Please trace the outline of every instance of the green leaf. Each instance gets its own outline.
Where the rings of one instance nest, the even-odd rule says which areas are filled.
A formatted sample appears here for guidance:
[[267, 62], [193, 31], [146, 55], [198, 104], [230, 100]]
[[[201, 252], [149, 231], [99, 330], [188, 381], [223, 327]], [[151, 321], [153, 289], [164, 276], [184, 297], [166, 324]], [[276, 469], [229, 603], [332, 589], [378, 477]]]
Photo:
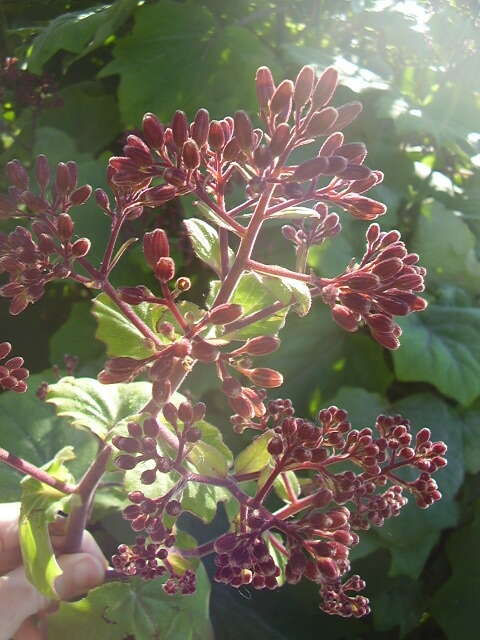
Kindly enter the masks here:
[[112, 34], [126, 20], [137, 4], [137, 0], [119, 0], [110, 6], [106, 5], [62, 14], [50, 22], [33, 41], [28, 60], [28, 67], [31, 72], [40, 74], [44, 64], [60, 50], [68, 51], [79, 55], [74, 58], [75, 60], [104, 44], [107, 37]]
[[328, 403], [348, 411], [349, 416], [349, 420], [354, 428], [359, 430], [365, 427], [372, 427], [375, 423], [377, 416], [387, 411], [388, 401], [379, 394], [375, 393], [369, 392], [364, 389], [352, 387], [342, 387], [334, 397]]
[[409, 245], [409, 249], [419, 253], [421, 257], [421, 265], [427, 268], [429, 285], [448, 282], [459, 286], [473, 293], [477, 293], [480, 286], [480, 263], [476, 256], [475, 248], [476, 242], [473, 234], [459, 215], [452, 211], [448, 210], [438, 202], [434, 201], [423, 205], [412, 240]]
[[306, 315], [310, 310], [312, 301], [310, 291], [306, 283], [286, 277], [274, 277], [264, 276], [263, 279], [264, 284], [278, 300], [286, 304], [291, 304], [295, 302], [294, 308], [297, 314], [301, 317]]
[[82, 364], [99, 358], [104, 352], [104, 348], [102, 344], [94, 338], [96, 328], [96, 324], [91, 312], [91, 302], [78, 302], [73, 304], [68, 319], [53, 335], [50, 340], [50, 362], [53, 364], [59, 364], [63, 363], [63, 358], [65, 354], [78, 356]]
[[[33, 478], [27, 476], [22, 482], [21, 510], [19, 520], [19, 535], [23, 561], [27, 578], [42, 594], [49, 598], [57, 598], [54, 586], [55, 580], [62, 572], [55, 558], [48, 530], [48, 524], [54, 521], [57, 512], [62, 509], [71, 496], [65, 495]], [[52, 461], [42, 467], [54, 477], [65, 482], [72, 482], [73, 478], [63, 463], [74, 458], [73, 447], [64, 447], [55, 457]]]
[[209, 601], [210, 585], [204, 568], [201, 564], [197, 571], [197, 590], [192, 596], [171, 596], [164, 593], [162, 586], [164, 579], [145, 581], [134, 579], [122, 583], [118, 582], [106, 584], [90, 591], [87, 597], [73, 603], [62, 603], [58, 611], [48, 618], [49, 640], [64, 640], [67, 628], [70, 640], [83, 640], [88, 637], [104, 640], [120, 640], [130, 635], [137, 640], [151, 640], [155, 638], [170, 640], [213, 640], [213, 633], [209, 620]]
[[272, 538], [279, 543], [283, 545], [283, 541], [280, 535], [272, 533], [270, 533], [265, 536], [265, 541], [267, 545], [269, 552], [276, 564], [280, 570], [280, 574], [277, 578], [278, 583], [281, 587], [285, 582], [285, 570], [288, 558], [278, 549], [272, 541]]
[[[43, 381], [51, 381], [53, 375], [49, 372], [31, 375], [28, 380], [28, 390], [20, 397], [13, 393], [4, 393], [0, 395], [0, 445], [8, 450], [13, 454], [23, 458], [40, 467], [53, 457], [59, 448], [71, 445], [75, 448], [76, 459], [70, 464], [70, 469], [76, 479], [79, 479], [97, 452], [97, 443], [89, 434], [72, 429], [65, 420], [55, 415], [52, 407], [36, 398], [36, 390]], [[19, 499], [21, 488], [19, 484], [20, 474], [5, 465], [0, 465], [0, 475], [1, 497], [3, 501], [14, 501]]]
[[[264, 277], [254, 273], [245, 273], [241, 277], [230, 302], [241, 305], [245, 316], [249, 315], [261, 310], [277, 301], [279, 299], [277, 294], [272, 293], [271, 289], [266, 286], [266, 281]], [[275, 335], [284, 326], [287, 310], [283, 309], [268, 317], [225, 335], [227, 339], [243, 340], [261, 335]], [[209, 297], [207, 303], [212, 303], [219, 289], [220, 281], [212, 281]], [[270, 283], [272, 288], [276, 286], [272, 283]], [[272, 278], [269, 280], [277, 280]]]
[[276, 477], [273, 486], [275, 491], [280, 498], [286, 502], [291, 502], [290, 494], [287, 489], [287, 482], [292, 490], [295, 497], [299, 496], [301, 491], [301, 487], [298, 479], [294, 471], [289, 471], [282, 473]]
[[465, 426], [464, 429], [464, 446], [465, 472], [475, 474], [480, 471], [480, 411], [476, 410], [473, 410], [466, 413], [463, 417]]
[[49, 386], [47, 401], [55, 406], [58, 416], [67, 417], [73, 426], [87, 430], [102, 440], [106, 439], [113, 428], [124, 419], [139, 412], [151, 398], [151, 384], [147, 382], [137, 382], [126, 384], [103, 385], [93, 378], [76, 378], [69, 376], [61, 379], [58, 383]]
[[446, 307], [431, 304], [425, 312], [410, 315], [399, 322], [403, 330], [400, 349], [393, 354], [395, 369], [398, 379], [402, 381], [419, 381], [428, 382], [436, 386], [441, 392], [465, 405], [470, 404], [480, 393], [480, 308]]
[[272, 437], [272, 433], [267, 431], [251, 442], [236, 458], [234, 467], [237, 474], [242, 474], [260, 471], [270, 462], [271, 456], [267, 448], [269, 442]]
[[[93, 311], [98, 323], [96, 337], [107, 345], [107, 354], [114, 357], [125, 356], [141, 359], [152, 355], [155, 351], [153, 345], [147, 341], [143, 335], [121, 312], [117, 306], [107, 295], [102, 293], [93, 301]], [[178, 325], [170, 312], [164, 306], [145, 302], [132, 307], [132, 311], [154, 332], [158, 321], [168, 321], [178, 329]], [[191, 312], [196, 320], [203, 314], [198, 306], [191, 302], [181, 301], [178, 306], [182, 313]], [[158, 333], [158, 339], [166, 344], [168, 339]]]
[[[267, 218], [267, 221], [277, 221], [283, 223], [287, 220], [319, 219], [319, 214], [315, 210], [307, 207], [296, 206], [284, 209], [273, 214]], [[248, 221], [252, 218], [252, 213], [240, 215], [238, 220], [244, 220]]]
[[[217, 274], [221, 274], [221, 265], [220, 244], [218, 234], [216, 230], [206, 222], [202, 220], [194, 218], [190, 218], [183, 221], [187, 228], [189, 237], [196, 255], [199, 258], [214, 270]], [[232, 250], [228, 248], [229, 262], [230, 264], [234, 255]]]
[[[153, 111], [163, 120], [169, 120], [179, 104], [189, 115], [201, 106], [207, 108], [214, 119], [240, 107], [254, 110], [256, 106], [254, 85], [251, 81], [260, 60], [267, 65], [275, 64], [272, 54], [256, 35], [243, 27], [219, 23], [207, 8], [197, 3], [177, 3], [170, 0], [165, 0], [160, 4], [139, 7], [135, 14], [135, 23], [131, 34], [121, 38], [114, 46], [114, 60], [100, 71], [100, 77], [119, 73], [119, 105], [126, 126], [136, 126], [146, 111]], [[147, 43], [149, 56], [143, 55]]]
[[220, 452], [213, 446], [205, 442], [199, 441], [189, 454], [189, 458], [196, 468], [198, 473], [210, 476], [219, 477], [225, 477], [228, 472], [228, 464], [224, 454]]
[[450, 640], [470, 637], [473, 629], [477, 628], [478, 596], [480, 589], [480, 554], [478, 542], [480, 535], [480, 501], [476, 502], [474, 520], [469, 524], [456, 531], [449, 537], [446, 547], [452, 571], [450, 578], [433, 596], [430, 608], [431, 612]]

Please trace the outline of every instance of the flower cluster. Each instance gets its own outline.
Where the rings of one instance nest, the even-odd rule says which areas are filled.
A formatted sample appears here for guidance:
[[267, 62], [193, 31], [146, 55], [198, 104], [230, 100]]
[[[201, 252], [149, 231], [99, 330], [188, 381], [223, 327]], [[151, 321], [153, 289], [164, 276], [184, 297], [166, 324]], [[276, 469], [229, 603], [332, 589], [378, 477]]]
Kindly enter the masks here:
[[356, 331], [361, 324], [366, 324], [375, 340], [388, 349], [397, 349], [400, 345], [399, 339], [401, 332], [399, 325], [394, 322], [394, 316], [404, 316], [410, 313], [424, 310], [428, 304], [417, 293], [424, 291], [424, 278], [426, 270], [418, 265], [419, 254], [408, 253], [398, 231], [382, 232], [375, 222], [367, 230], [367, 244], [365, 253], [359, 263], [350, 265], [345, 273], [333, 279], [321, 288], [321, 298], [331, 307], [333, 319], [344, 329], [351, 332]]
[[12, 101], [17, 107], [32, 107], [37, 110], [62, 106], [63, 102], [62, 98], [57, 94], [58, 89], [56, 84], [51, 76], [45, 73], [40, 76], [38, 76], [20, 68], [18, 59], [13, 57], [8, 57], [4, 59], [3, 65], [0, 69], [0, 99], [4, 102]]
[[[29, 375], [29, 370], [23, 367], [24, 361], [22, 357], [16, 356], [18, 357], [11, 357], [0, 366], [0, 388], [5, 390], [14, 391], [21, 394], [27, 390], [27, 385], [26, 380]], [[2, 342], [0, 345], [0, 360], [3, 360], [10, 354], [12, 347], [9, 342]]]

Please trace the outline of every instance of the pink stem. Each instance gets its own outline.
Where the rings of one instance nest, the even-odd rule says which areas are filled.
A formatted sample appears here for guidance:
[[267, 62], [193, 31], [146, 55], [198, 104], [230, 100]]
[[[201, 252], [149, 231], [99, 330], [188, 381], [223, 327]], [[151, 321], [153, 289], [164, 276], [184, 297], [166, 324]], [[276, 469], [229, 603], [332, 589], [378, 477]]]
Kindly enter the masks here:
[[68, 483], [59, 480], [49, 474], [40, 468], [16, 456], [4, 449], [0, 447], [0, 461], [6, 464], [17, 471], [25, 475], [27, 475], [65, 494], [71, 494], [76, 491], [76, 487]]

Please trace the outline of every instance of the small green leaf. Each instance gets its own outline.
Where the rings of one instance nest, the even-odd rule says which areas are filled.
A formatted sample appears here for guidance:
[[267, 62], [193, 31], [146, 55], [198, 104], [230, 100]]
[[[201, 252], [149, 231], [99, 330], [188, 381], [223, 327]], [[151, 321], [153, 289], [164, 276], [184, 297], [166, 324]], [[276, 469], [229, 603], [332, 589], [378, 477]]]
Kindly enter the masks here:
[[[244, 316], [248, 316], [255, 313], [276, 302], [279, 298], [277, 294], [272, 292], [266, 285], [264, 277], [254, 273], [245, 273], [241, 277], [230, 302], [242, 305]], [[229, 339], [242, 340], [261, 335], [275, 335], [284, 326], [287, 309], [283, 309], [268, 317], [253, 323], [245, 327], [225, 335]], [[220, 284], [219, 281], [213, 281], [207, 303], [211, 304], [218, 292]], [[272, 287], [276, 286], [272, 283]]]
[[269, 552], [276, 564], [280, 570], [280, 574], [277, 578], [278, 583], [281, 587], [285, 582], [285, 570], [288, 558], [287, 557], [274, 543], [274, 541], [283, 546], [283, 541], [280, 535], [272, 533], [268, 533], [265, 538]]
[[49, 386], [47, 401], [55, 406], [58, 415], [67, 417], [73, 426], [88, 430], [102, 440], [106, 439], [111, 429], [127, 417], [137, 413], [147, 404], [151, 397], [151, 384], [147, 382], [137, 382], [126, 384], [103, 385], [96, 380], [89, 378], [81, 378], [65, 377], [55, 384]]
[[190, 452], [188, 457], [200, 474], [217, 477], [225, 477], [228, 472], [228, 467], [227, 460], [223, 453], [219, 452], [215, 447], [205, 442], [200, 441], [196, 445]]
[[287, 305], [291, 304], [295, 302], [294, 308], [297, 314], [301, 317], [305, 316], [310, 310], [312, 301], [310, 291], [306, 283], [286, 277], [280, 277], [264, 276], [263, 279], [264, 284], [279, 301], [283, 302]]
[[258, 437], [241, 452], [237, 457], [235, 461], [235, 473], [239, 474], [243, 474], [261, 471], [270, 462], [271, 456], [267, 448], [269, 442], [272, 437], [271, 431], [267, 431]]
[[[206, 222], [202, 220], [194, 218], [190, 218], [183, 221], [187, 228], [189, 237], [196, 255], [199, 258], [214, 270], [217, 274], [221, 274], [221, 262], [220, 243], [218, 234], [216, 230]], [[234, 255], [232, 250], [228, 248], [229, 262], [230, 264]]]
[[192, 596], [173, 596], [165, 594], [162, 587], [164, 578], [144, 582], [136, 577], [126, 582], [111, 582], [90, 591], [87, 597], [73, 603], [62, 603], [56, 613], [48, 617], [48, 640], [64, 640], [66, 628], [68, 630], [69, 640], [83, 640], [89, 637], [104, 640], [121, 640], [129, 635], [137, 640], [151, 640], [155, 638], [169, 640], [213, 640], [213, 633], [209, 619], [209, 604], [210, 584], [202, 564], [197, 568], [197, 590]]
[[448, 307], [431, 304], [426, 311], [419, 314], [413, 314], [400, 320], [399, 324], [403, 330], [400, 349], [393, 353], [395, 369], [398, 379], [406, 382], [419, 381], [428, 382], [436, 386], [441, 392], [465, 405], [470, 404], [480, 393], [480, 308]]
[[[54, 586], [55, 580], [62, 572], [55, 558], [48, 530], [48, 524], [54, 521], [57, 512], [64, 507], [70, 496], [66, 496], [55, 489], [42, 483], [35, 478], [27, 477], [22, 482], [21, 510], [19, 520], [19, 535], [23, 561], [27, 578], [42, 594], [49, 598], [57, 598]], [[43, 469], [56, 478], [65, 482], [72, 482], [73, 478], [63, 463], [74, 458], [73, 447], [64, 447], [55, 457], [52, 461], [44, 465]]]
[[275, 480], [273, 486], [275, 491], [280, 498], [286, 502], [291, 502], [291, 499], [287, 484], [295, 497], [299, 496], [301, 491], [301, 487], [298, 479], [294, 471], [288, 471], [280, 474]]
[[[282, 223], [287, 220], [319, 219], [319, 214], [314, 209], [298, 206], [296, 207], [290, 207], [275, 213], [267, 218], [268, 221], [278, 221]], [[250, 220], [253, 214], [246, 214], [239, 216], [239, 219]]]

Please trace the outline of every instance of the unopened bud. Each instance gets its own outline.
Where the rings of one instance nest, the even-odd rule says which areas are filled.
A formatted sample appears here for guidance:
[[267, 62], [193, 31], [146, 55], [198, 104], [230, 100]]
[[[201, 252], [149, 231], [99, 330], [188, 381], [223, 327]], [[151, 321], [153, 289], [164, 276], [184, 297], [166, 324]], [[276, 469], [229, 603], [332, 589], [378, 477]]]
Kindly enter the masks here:
[[175, 197], [177, 191], [175, 186], [171, 184], [163, 184], [165, 185], [156, 186], [145, 190], [142, 195], [142, 202], [149, 207], [158, 207]]
[[234, 138], [232, 138], [225, 147], [223, 151], [223, 158], [228, 162], [232, 162], [236, 160], [240, 154], [241, 150], [238, 141]]
[[139, 304], [144, 301], [146, 296], [152, 295], [151, 293], [145, 286], [139, 285], [140, 286], [123, 287], [118, 290], [119, 296], [122, 301], [134, 306]]
[[325, 172], [328, 168], [328, 159], [322, 156], [320, 156], [305, 162], [298, 166], [293, 175], [293, 179], [297, 181], [306, 181], [315, 178]]
[[56, 250], [56, 246], [54, 241], [52, 237], [46, 234], [40, 234], [38, 238], [38, 246], [41, 252], [48, 255], [48, 254], [52, 253]]
[[172, 426], [176, 426], [177, 422], [178, 414], [177, 410], [174, 404], [172, 403], [166, 403], [162, 410], [165, 418]]
[[332, 311], [332, 316], [336, 323], [344, 329], [349, 332], [355, 332], [358, 328], [358, 321], [355, 314], [348, 308], [342, 305], [337, 304], [333, 306]]
[[216, 361], [220, 353], [218, 347], [205, 340], [200, 338], [196, 338], [192, 345], [192, 356], [202, 362], [212, 362]]
[[157, 117], [151, 113], [146, 113], [143, 119], [143, 127], [144, 137], [148, 145], [154, 149], [159, 149], [162, 147], [164, 140], [164, 128]]
[[277, 456], [282, 454], [284, 449], [282, 437], [278, 436], [274, 436], [269, 442], [267, 446], [267, 449], [270, 454]]
[[213, 324], [220, 325], [227, 324], [236, 320], [242, 315], [243, 311], [241, 305], [229, 303], [226, 303], [218, 306], [209, 313], [209, 321]]
[[183, 111], [177, 110], [174, 115], [171, 126], [172, 131], [173, 139], [178, 149], [182, 149], [184, 143], [188, 137], [188, 122], [185, 114]]
[[291, 133], [290, 126], [285, 122], [278, 125], [273, 134], [270, 143], [270, 150], [273, 156], [279, 156], [285, 149], [290, 139]]
[[178, 418], [186, 424], [191, 424], [193, 419], [193, 411], [191, 403], [187, 401], [185, 401], [179, 404], [178, 411]]
[[238, 142], [240, 147], [243, 151], [248, 152], [253, 148], [253, 128], [248, 114], [243, 110], [241, 111], [237, 111], [234, 116], [234, 134]]
[[185, 277], [182, 277], [178, 278], [175, 285], [176, 289], [183, 292], [188, 291], [191, 287], [191, 282], [189, 278]]
[[97, 188], [95, 191], [95, 199], [98, 206], [105, 211], [109, 211], [110, 209], [110, 204], [109, 199], [107, 194], [103, 189]]
[[173, 259], [169, 257], [161, 257], [157, 262], [154, 268], [154, 274], [157, 279], [162, 283], [166, 283], [173, 279], [175, 275], [175, 263]]
[[41, 154], [42, 155], [37, 156], [35, 164], [35, 171], [36, 179], [41, 191], [44, 192], [50, 180], [50, 169], [49, 165], [48, 160], [45, 155]]
[[269, 102], [273, 95], [275, 90], [275, 85], [271, 71], [268, 67], [264, 66], [258, 69], [256, 73], [256, 88], [257, 98], [261, 111], [267, 110]]
[[293, 100], [296, 107], [300, 109], [302, 107], [309, 101], [315, 81], [315, 72], [312, 66], [304, 66], [300, 71], [297, 76], [295, 84]]
[[210, 124], [209, 128], [208, 141], [210, 148], [214, 151], [218, 151], [222, 149], [225, 143], [225, 136], [222, 125], [217, 121], [213, 120]]
[[89, 199], [92, 192], [92, 187], [89, 185], [84, 185], [74, 191], [70, 196], [70, 203], [73, 205], [78, 206], [83, 204]]
[[335, 126], [337, 130], [343, 129], [356, 119], [363, 109], [363, 105], [359, 102], [355, 101], [350, 103], [345, 104], [337, 108], [338, 113], [338, 117], [335, 123]]
[[175, 167], [171, 167], [166, 169], [163, 175], [165, 181], [172, 185], [176, 187], [181, 187], [185, 185], [186, 178], [186, 174], [184, 170]]
[[61, 240], [65, 242], [69, 241], [73, 233], [74, 226], [73, 221], [69, 214], [63, 213], [58, 216], [57, 221], [57, 226], [58, 234]]
[[87, 238], [80, 238], [73, 243], [72, 248], [72, 254], [77, 258], [81, 258], [87, 255], [89, 251], [91, 246], [91, 241]]
[[270, 111], [274, 114], [279, 114], [285, 111], [288, 111], [291, 105], [294, 88], [293, 82], [290, 80], [284, 80], [277, 87], [270, 101]]
[[209, 113], [206, 109], [202, 108], [197, 111], [196, 116], [191, 128], [191, 135], [192, 137], [200, 148], [206, 144], [208, 138], [209, 128]]
[[242, 349], [243, 352], [249, 355], [256, 356], [266, 355], [272, 353], [277, 350], [280, 344], [280, 340], [276, 337], [272, 336], [259, 336], [248, 340], [245, 344]]
[[241, 371], [257, 386], [268, 388], [275, 388], [281, 386], [283, 383], [283, 378], [282, 374], [275, 370], [267, 368], [255, 368], [257, 369], [243, 370]]
[[308, 124], [305, 131], [305, 137], [312, 138], [323, 135], [326, 132], [333, 126], [338, 117], [338, 111], [332, 107], [328, 107], [314, 114]]
[[69, 170], [66, 164], [61, 162], [57, 165], [55, 186], [57, 194], [65, 194], [69, 190], [70, 184], [70, 179]]
[[143, 240], [143, 249], [146, 260], [152, 268], [155, 268], [160, 258], [169, 257], [169, 244], [166, 232], [162, 229], [158, 228], [145, 234]]
[[29, 179], [28, 174], [24, 167], [19, 161], [15, 159], [7, 163], [6, 170], [7, 176], [10, 183], [22, 191], [28, 189]]
[[319, 109], [330, 102], [336, 89], [338, 82], [338, 72], [332, 67], [328, 67], [323, 73], [318, 80], [312, 95], [312, 107], [315, 109]]
[[199, 149], [197, 143], [192, 139], [188, 139], [183, 146], [182, 153], [182, 157], [185, 167], [190, 170], [194, 170], [198, 168], [200, 164], [201, 159]]
[[254, 154], [254, 161], [257, 167], [261, 170], [266, 169], [272, 162], [273, 157], [269, 147], [265, 145], [261, 145], [255, 149]]

